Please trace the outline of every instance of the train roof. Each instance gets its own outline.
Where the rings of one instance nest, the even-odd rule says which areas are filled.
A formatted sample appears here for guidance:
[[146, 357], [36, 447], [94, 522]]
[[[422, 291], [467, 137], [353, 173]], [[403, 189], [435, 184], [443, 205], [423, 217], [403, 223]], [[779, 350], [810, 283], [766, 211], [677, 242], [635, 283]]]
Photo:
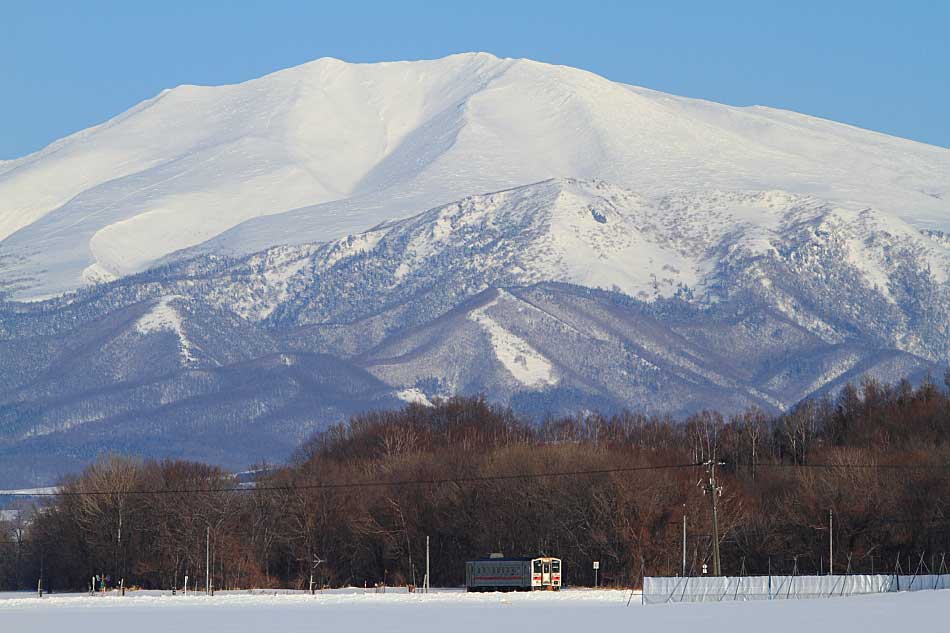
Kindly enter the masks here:
[[539, 556], [509, 557], [481, 557], [468, 562], [523, 562], [532, 561], [536, 559], [550, 558], [557, 559], [557, 557]]

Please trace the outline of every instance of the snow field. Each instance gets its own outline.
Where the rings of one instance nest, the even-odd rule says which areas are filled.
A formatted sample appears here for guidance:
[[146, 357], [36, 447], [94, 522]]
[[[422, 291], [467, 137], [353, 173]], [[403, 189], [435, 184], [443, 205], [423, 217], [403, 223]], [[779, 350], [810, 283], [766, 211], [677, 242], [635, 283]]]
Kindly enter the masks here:
[[712, 633], [822, 633], [869, 633], [900, 630], [940, 630], [950, 604], [950, 592], [934, 591], [827, 599], [641, 606], [636, 596], [627, 608], [628, 591], [567, 590], [560, 593], [504, 594], [469, 594], [453, 591], [438, 591], [428, 595], [399, 593], [378, 594], [352, 590], [316, 595], [222, 593], [213, 598], [159, 595], [145, 591], [125, 597], [53, 596], [40, 599], [19, 594], [0, 594], [0, 629], [22, 633], [57, 631], [76, 633], [107, 631], [165, 632], [175, 630], [227, 631], [231, 632], [270, 631], [292, 633], [300, 631], [381, 632], [444, 632], [459, 633], [525, 631], [571, 632], [594, 629], [676, 633], [691, 633], [700, 630]]

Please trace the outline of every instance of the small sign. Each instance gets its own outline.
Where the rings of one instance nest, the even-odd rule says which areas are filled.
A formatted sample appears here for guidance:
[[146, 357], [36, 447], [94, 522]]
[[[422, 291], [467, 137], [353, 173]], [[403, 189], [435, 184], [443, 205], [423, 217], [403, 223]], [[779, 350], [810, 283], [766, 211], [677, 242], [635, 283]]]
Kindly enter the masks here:
[[600, 565], [599, 561], [593, 561], [593, 568], [594, 570], [598, 570], [600, 566]]

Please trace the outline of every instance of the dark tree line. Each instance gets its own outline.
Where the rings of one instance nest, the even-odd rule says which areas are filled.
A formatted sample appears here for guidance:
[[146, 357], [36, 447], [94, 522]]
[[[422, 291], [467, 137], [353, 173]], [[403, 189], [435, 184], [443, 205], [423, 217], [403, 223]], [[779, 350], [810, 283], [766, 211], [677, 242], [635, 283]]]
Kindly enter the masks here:
[[835, 571], [882, 571], [924, 564], [936, 568], [950, 544], [950, 376], [945, 387], [929, 381], [916, 388], [905, 382], [892, 387], [871, 381], [845, 388], [836, 398], [807, 401], [777, 418], [752, 410], [728, 419], [708, 411], [681, 422], [631, 413], [608, 417], [589, 415], [531, 423], [478, 399], [450, 399], [429, 407], [411, 405], [401, 410], [366, 414], [313, 437], [285, 467], [262, 468], [254, 486], [241, 487], [232, 476], [214, 467], [177, 461], [155, 462], [108, 455], [62, 484], [64, 494], [39, 505], [30, 519], [0, 522], [0, 587], [35, 587], [38, 576], [58, 590], [87, 588], [93, 574], [126, 579], [127, 586], [180, 588], [186, 575], [204, 585], [206, 558], [210, 559], [214, 587], [308, 586], [311, 575], [319, 586], [422, 583], [426, 536], [430, 536], [433, 586], [461, 584], [464, 560], [492, 552], [558, 555], [563, 559], [567, 584], [590, 584], [592, 560], [601, 560], [601, 578], [611, 585], [636, 585], [642, 574], [680, 574], [682, 517], [687, 516], [687, 573], [698, 574], [711, 555], [709, 500], [697, 484], [706, 472], [696, 464], [719, 459], [721, 545], [723, 574], [828, 571], [828, 511], [834, 512]]

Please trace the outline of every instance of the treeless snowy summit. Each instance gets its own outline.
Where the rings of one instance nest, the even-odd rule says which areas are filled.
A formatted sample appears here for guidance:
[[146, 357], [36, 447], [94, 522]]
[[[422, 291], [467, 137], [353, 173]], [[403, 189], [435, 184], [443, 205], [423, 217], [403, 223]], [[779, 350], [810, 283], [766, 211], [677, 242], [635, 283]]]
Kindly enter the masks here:
[[651, 197], [692, 190], [779, 190], [876, 207], [922, 229], [950, 229], [950, 151], [799, 114], [762, 107], [732, 107], [616, 83], [586, 71], [521, 59], [502, 59], [480, 52], [424, 61], [352, 64], [328, 57], [239, 84], [210, 87], [186, 85], [167, 90], [100, 125], [69, 136], [32, 155], [0, 164], [0, 282], [18, 280], [18, 298], [37, 298], [138, 271], [181, 249], [202, 247], [202, 252], [245, 254], [271, 246], [334, 239], [469, 196], [558, 177], [604, 180]]

